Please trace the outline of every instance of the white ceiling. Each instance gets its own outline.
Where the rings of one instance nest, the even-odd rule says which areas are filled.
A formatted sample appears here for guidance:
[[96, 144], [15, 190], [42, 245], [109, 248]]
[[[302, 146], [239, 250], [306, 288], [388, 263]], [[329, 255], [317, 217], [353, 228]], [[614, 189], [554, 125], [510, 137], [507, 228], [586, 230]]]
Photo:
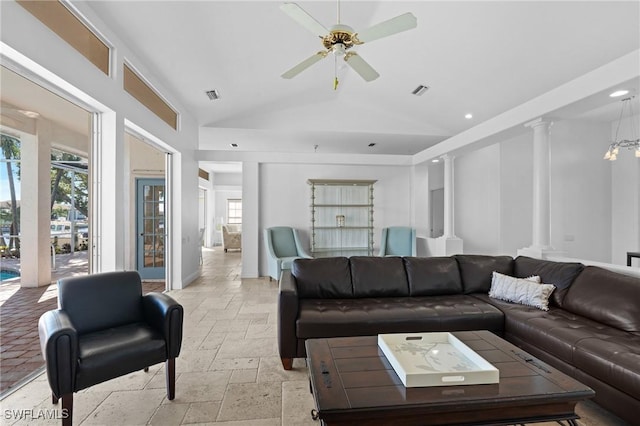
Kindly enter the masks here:
[[[382, 75], [368, 84], [347, 67], [338, 66], [339, 88], [333, 91], [334, 61], [331, 55], [291, 80], [280, 79], [280, 74], [322, 48], [319, 39], [279, 10], [282, 2], [266, 1], [89, 1], [85, 3], [153, 73], [152, 80], [171, 90], [202, 126], [200, 150], [344, 153], [349, 154], [414, 154], [515, 107], [618, 58], [640, 48], [640, 1], [583, 1], [413, 1], [341, 1], [341, 23], [351, 25], [356, 31], [409, 11], [417, 17], [418, 28], [353, 48]], [[612, 121], [617, 118], [619, 102], [601, 93], [552, 113], [557, 117]], [[326, 27], [336, 23], [336, 1], [300, 1], [296, 2]], [[422, 83], [431, 89], [419, 98], [410, 92]], [[211, 102], [204, 92], [217, 88], [222, 98]], [[624, 84], [637, 94], [639, 77]], [[464, 118], [466, 113], [473, 113], [471, 121]]]
[[[333, 91], [334, 61], [331, 55], [291, 80], [280, 79], [280, 74], [322, 48], [319, 39], [280, 10], [281, 1], [89, 1], [89, 5], [165, 85], [174, 91], [205, 129], [199, 149], [292, 152], [313, 152], [342, 153], [413, 154], [557, 87], [640, 47], [639, 2], [549, 1], [413, 1], [341, 1], [341, 23], [351, 25], [356, 31], [409, 11], [417, 17], [418, 28], [356, 47], [358, 53], [380, 73], [381, 78], [367, 84], [349, 68], [338, 69], [339, 90]], [[336, 23], [336, 1], [297, 1], [300, 6], [326, 26]], [[431, 88], [421, 98], [410, 94], [421, 83]], [[222, 98], [211, 102], [204, 92], [216, 88]], [[574, 106], [572, 114], [584, 114], [584, 108]], [[465, 120], [464, 114], [473, 113], [473, 119]], [[599, 101], [615, 104], [616, 100], [606, 99]]]

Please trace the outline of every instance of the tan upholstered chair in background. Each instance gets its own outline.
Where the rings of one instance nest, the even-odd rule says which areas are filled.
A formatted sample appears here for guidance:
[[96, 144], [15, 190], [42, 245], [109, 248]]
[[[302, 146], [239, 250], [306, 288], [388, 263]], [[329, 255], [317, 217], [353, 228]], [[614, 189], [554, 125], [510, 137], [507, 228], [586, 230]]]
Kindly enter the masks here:
[[231, 249], [241, 250], [241, 231], [239, 225], [222, 225], [223, 247], [225, 252]]

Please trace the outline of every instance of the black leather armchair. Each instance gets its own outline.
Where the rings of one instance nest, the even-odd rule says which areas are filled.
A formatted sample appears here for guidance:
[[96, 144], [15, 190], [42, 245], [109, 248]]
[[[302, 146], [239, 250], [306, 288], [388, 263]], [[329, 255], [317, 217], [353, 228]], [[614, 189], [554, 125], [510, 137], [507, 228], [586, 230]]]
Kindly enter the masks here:
[[142, 369], [147, 371], [149, 366], [166, 361], [167, 398], [172, 401], [175, 396], [175, 359], [180, 353], [182, 337], [183, 307], [165, 293], [150, 293], [143, 296], [140, 275], [134, 271], [125, 271], [96, 274], [58, 280], [58, 309], [44, 313], [39, 320], [39, 336], [54, 404], [62, 398], [63, 425], [71, 425], [73, 408], [73, 393], [105, 381]]

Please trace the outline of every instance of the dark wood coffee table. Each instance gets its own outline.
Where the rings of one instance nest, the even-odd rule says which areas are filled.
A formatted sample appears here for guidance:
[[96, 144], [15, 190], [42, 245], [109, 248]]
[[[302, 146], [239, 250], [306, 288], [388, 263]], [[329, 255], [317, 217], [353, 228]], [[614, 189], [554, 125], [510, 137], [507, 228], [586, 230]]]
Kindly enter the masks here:
[[573, 425], [578, 417], [575, 413], [575, 403], [595, 396], [593, 390], [532, 356], [488, 331], [452, 332], [457, 337], [500, 370], [500, 384], [423, 387], [405, 387], [377, 345], [377, 336], [318, 339], [308, 339], [306, 343], [307, 361], [311, 388], [320, 420], [327, 425], [454, 425], [513, 424], [566, 420]]

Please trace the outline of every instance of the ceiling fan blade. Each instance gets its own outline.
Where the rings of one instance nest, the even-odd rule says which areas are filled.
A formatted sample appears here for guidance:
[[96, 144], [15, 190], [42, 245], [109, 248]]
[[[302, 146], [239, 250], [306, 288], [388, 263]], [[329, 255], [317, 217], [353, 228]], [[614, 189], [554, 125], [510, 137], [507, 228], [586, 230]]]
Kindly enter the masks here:
[[407, 13], [377, 24], [357, 33], [356, 35], [358, 40], [363, 43], [368, 42], [414, 28], [417, 26], [417, 18], [412, 13], [408, 12]]
[[315, 54], [304, 60], [287, 71], [280, 76], [283, 78], [290, 79], [294, 77], [314, 64], [322, 59], [327, 56], [328, 52], [324, 51], [320, 51]]
[[313, 33], [318, 36], [323, 37], [329, 33], [329, 30], [327, 29], [298, 5], [294, 3], [283, 3], [280, 7], [283, 12], [284, 12], [301, 25]]
[[344, 58], [348, 65], [362, 77], [366, 82], [372, 81], [378, 78], [379, 74], [360, 56], [354, 52], [349, 52]]

